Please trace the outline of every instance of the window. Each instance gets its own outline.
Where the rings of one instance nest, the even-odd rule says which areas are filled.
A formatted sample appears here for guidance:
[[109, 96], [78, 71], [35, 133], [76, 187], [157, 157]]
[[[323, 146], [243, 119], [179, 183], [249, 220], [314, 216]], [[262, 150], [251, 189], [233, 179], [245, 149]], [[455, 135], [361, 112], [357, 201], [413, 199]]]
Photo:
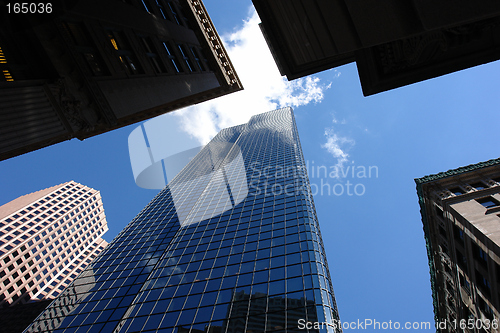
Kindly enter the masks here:
[[490, 284], [486, 277], [485, 277], [477, 270], [475, 271], [476, 277], [476, 282], [477, 284], [484, 293], [489, 296], [491, 293], [491, 289]]
[[475, 200], [486, 208], [490, 208], [499, 206], [500, 204], [497, 200], [490, 196], [489, 196]]
[[450, 188], [449, 191], [453, 193], [454, 195], [458, 195], [457, 196], [465, 193], [465, 191], [464, 191], [460, 188], [458, 187], [454, 187], [456, 188]]
[[5, 55], [4, 52], [0, 46], [0, 65], [2, 65], [4, 66], [0, 67], [2, 70], [2, 76], [0, 76], [0, 80], [5, 81], [14, 81], [14, 79], [12, 75], [8, 69], [6, 68], [4, 64], [7, 64], [7, 60]]
[[486, 317], [491, 320], [495, 317], [493, 315], [493, 311], [491, 308], [482, 298], [483, 297], [478, 297], [478, 301], [479, 307]]
[[109, 74], [108, 70], [100, 54], [96, 49], [92, 39], [89, 34], [83, 23], [65, 22], [64, 21], [63, 25], [65, 29], [70, 36], [75, 46], [75, 50], [80, 53], [86, 62], [90, 70], [94, 76], [100, 76]]
[[481, 190], [489, 187], [484, 184], [485, 183], [479, 182], [475, 182], [477, 183], [469, 184], [477, 190]]
[[454, 225], [453, 228], [454, 236], [457, 241], [459, 241], [462, 245], [463, 247], [464, 241], [464, 234], [463, 230], [458, 227], [459, 226]]
[[456, 251], [457, 263], [460, 268], [465, 271], [467, 271], [467, 260], [465, 256], [457, 249]]
[[446, 239], [447, 239], [447, 234], [445, 229], [441, 226], [439, 226], [438, 229], [439, 229], [439, 233]]
[[178, 64], [178, 60], [175, 54], [171, 50], [171, 48], [167, 42], [163, 42], [163, 45], [172, 64], [176, 72], [183, 72], [183, 70], [179, 63]]
[[437, 216], [438, 216], [443, 219], [444, 219], [444, 213], [442, 209], [440, 207], [436, 206], [435, 205], [435, 209]]
[[177, 11], [175, 5], [172, 1], [168, 1], [167, 5], [170, 10], [170, 14], [173, 20], [174, 21], [179, 25], [181, 25]]
[[119, 60], [123, 68], [127, 74], [132, 75], [140, 74], [144, 73], [142, 68], [134, 53], [133, 54], [132, 49], [124, 33], [121, 31], [108, 30], [107, 34], [112, 46], [115, 50]]
[[162, 0], [156, 0], [156, 4], [163, 18], [164, 19], [168, 19], [166, 13], [165, 15], [165, 10], [163, 5], [160, 1]]
[[189, 58], [184, 46], [180, 44], [177, 44], [179, 50], [190, 72], [193, 72], [194, 70], [194, 68], [191, 62], [190, 58]]
[[477, 261], [478, 263], [484, 267], [487, 267], [488, 258], [488, 254], [476, 244], [474, 243], [472, 243], [472, 248], [474, 257]]
[[156, 73], [163, 73], [167, 72], [167, 71], [163, 62], [158, 55], [157, 49], [156, 49], [152, 40], [150, 37], [146, 37], [140, 36], [139, 37], [141, 40], [146, 51], [146, 55], [148, 56], [150, 63]]
[[204, 70], [202, 65], [201, 62], [200, 58], [197, 51], [194, 47], [190, 47], [191, 52], [195, 60], [200, 71], [202, 71]]

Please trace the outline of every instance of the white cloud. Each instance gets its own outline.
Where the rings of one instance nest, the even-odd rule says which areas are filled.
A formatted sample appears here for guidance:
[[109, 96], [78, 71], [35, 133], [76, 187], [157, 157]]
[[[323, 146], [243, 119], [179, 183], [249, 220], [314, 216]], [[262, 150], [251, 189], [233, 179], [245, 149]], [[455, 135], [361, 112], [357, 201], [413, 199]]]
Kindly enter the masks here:
[[[297, 107], [303, 105], [321, 102], [324, 97], [324, 91], [330, 88], [331, 84], [322, 84], [319, 78], [313, 76], [299, 79], [290, 82], [281, 76], [258, 25], [260, 20], [253, 7], [249, 17], [243, 24], [242, 28], [227, 36], [222, 36], [230, 58], [244, 87], [243, 91], [237, 92], [184, 109], [175, 113], [182, 118], [184, 130], [205, 145], [220, 129], [244, 123], [253, 115], [287, 106]], [[341, 72], [335, 71], [334, 77], [338, 77]]]
[[326, 128], [325, 131], [326, 143], [322, 144], [321, 147], [326, 149], [333, 157], [337, 159], [336, 167], [339, 169], [343, 169], [345, 163], [349, 162], [349, 156], [348, 151], [354, 146], [355, 142], [354, 140], [349, 138], [340, 136], [335, 133], [333, 128]]
[[334, 72], [334, 76], [332, 77], [336, 78], [340, 77], [341, 73], [341, 72], [334, 68], [333, 68], [329, 70]]

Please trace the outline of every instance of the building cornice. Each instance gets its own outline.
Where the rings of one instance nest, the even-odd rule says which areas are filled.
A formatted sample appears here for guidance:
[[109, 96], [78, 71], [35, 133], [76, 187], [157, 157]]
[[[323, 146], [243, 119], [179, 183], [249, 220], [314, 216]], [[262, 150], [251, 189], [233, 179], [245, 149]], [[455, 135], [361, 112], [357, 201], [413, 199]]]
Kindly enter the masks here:
[[235, 90], [243, 89], [243, 87], [230, 60], [226, 50], [223, 45], [222, 41], [215, 28], [210, 18], [202, 1], [200, 0], [188, 0], [187, 2], [196, 19], [201, 31], [205, 38], [209, 47], [217, 62], [218, 66], [221, 70], [227, 85], [231, 87]]
[[430, 175], [415, 179], [417, 186], [426, 183], [458, 175], [465, 173], [496, 165], [500, 165], [500, 158], [492, 159], [487, 161], [460, 167], [456, 169], [451, 169], [447, 171], [436, 174]]

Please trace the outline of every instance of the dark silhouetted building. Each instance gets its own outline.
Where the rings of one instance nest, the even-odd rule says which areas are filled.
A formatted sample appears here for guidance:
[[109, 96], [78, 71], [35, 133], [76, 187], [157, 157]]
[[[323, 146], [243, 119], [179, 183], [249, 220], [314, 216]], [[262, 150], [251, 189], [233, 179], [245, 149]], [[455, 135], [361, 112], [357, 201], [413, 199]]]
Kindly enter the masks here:
[[485, 0], [431, 1], [370, 0], [366, 1], [338, 0], [252, 0], [262, 21], [261, 27], [281, 73], [290, 80], [356, 61], [364, 95], [367, 96], [499, 59], [500, 3]]
[[47, 309], [25, 332], [221, 332], [297, 332], [300, 320], [323, 323], [324, 332], [342, 332], [324, 323], [332, 324], [339, 319], [327, 263], [294, 117], [290, 107], [254, 116], [248, 123], [222, 130], [125, 228], [81, 275]]
[[111, 1], [82, 0], [78, 1], [55, 1], [47, 5], [2, 4], [0, 23], [0, 159], [5, 159], [72, 138], [83, 139], [184, 107], [240, 90], [242, 86], [201, 0], [141, 0]]
[[[498, 332], [500, 301], [500, 158], [416, 179], [419, 200], [429, 261], [435, 316], [439, 332]], [[465, 323], [465, 330], [459, 325]]]

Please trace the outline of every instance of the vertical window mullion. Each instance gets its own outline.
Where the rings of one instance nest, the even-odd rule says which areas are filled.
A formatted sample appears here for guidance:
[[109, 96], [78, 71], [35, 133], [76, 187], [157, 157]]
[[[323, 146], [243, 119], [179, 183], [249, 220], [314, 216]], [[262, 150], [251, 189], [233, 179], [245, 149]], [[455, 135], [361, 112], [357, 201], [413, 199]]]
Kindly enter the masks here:
[[173, 52], [168, 44], [168, 42], [163, 42], [164, 47], [171, 62], [174, 68], [177, 73], [182, 72], [183, 72], [183, 69], [178, 62], [176, 55]]
[[179, 50], [190, 72], [193, 72], [194, 70], [192, 65], [191, 62], [190, 58], [188, 56], [187, 52], [185, 52], [184, 46], [180, 44], [177, 44]]

